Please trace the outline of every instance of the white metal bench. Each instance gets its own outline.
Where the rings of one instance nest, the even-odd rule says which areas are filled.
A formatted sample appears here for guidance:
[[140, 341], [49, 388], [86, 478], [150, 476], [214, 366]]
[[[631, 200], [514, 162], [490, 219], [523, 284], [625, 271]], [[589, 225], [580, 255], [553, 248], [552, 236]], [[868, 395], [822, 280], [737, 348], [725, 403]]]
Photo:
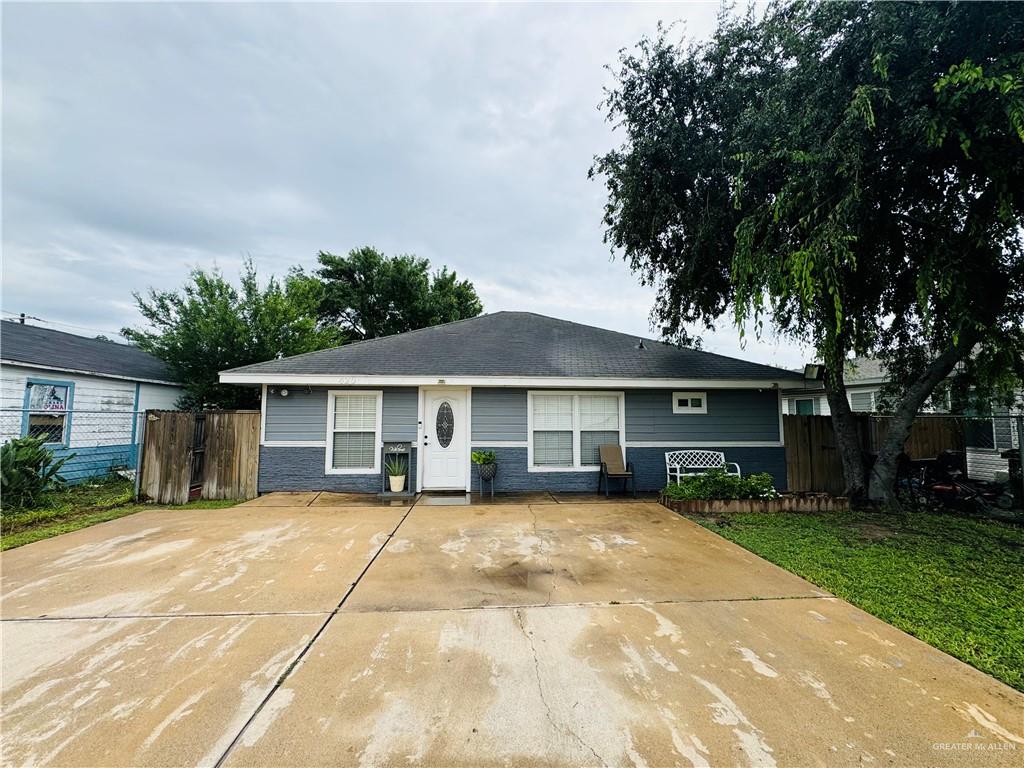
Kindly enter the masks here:
[[726, 473], [741, 476], [740, 466], [734, 462], [726, 462], [724, 453], [716, 451], [702, 450], [682, 450], [665, 453], [667, 479], [667, 483], [678, 482], [684, 476], [703, 474], [712, 469], [723, 469]]

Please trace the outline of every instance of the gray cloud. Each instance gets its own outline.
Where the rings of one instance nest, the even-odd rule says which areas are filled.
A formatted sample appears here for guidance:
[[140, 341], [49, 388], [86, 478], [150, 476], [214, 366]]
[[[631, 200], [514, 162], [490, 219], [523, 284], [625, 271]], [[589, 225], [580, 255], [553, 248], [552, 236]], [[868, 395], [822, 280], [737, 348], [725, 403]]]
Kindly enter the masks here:
[[[251, 254], [263, 274], [282, 273], [293, 264], [312, 266], [316, 252], [372, 244], [389, 252], [414, 252], [475, 281], [488, 310], [525, 309], [646, 335], [653, 291], [642, 287], [601, 241], [602, 186], [585, 178], [592, 157], [618, 142], [596, 106], [618, 50], [655, 31], [657, 20], [684, 18], [691, 37], [710, 31], [718, 5], [458, 5], [8, 4], [3, 17], [3, 308], [88, 327], [112, 329], [137, 322], [131, 291], [180, 285], [189, 267], [219, 265], [230, 274]], [[736, 331], [727, 325], [704, 338], [708, 349], [764, 361], [798, 365], [807, 354], [787, 343], [750, 341], [741, 352]]]

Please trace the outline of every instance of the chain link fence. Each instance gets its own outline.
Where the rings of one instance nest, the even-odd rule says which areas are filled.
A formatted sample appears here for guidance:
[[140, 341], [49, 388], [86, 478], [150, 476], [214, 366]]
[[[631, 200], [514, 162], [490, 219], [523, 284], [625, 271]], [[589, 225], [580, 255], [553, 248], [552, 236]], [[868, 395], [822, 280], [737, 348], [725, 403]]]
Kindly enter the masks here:
[[41, 437], [56, 457], [66, 459], [60, 473], [66, 482], [72, 484], [113, 475], [134, 479], [140, 459], [144, 412], [133, 411], [90, 410], [53, 408], [27, 409], [0, 408], [0, 443], [24, 436]]

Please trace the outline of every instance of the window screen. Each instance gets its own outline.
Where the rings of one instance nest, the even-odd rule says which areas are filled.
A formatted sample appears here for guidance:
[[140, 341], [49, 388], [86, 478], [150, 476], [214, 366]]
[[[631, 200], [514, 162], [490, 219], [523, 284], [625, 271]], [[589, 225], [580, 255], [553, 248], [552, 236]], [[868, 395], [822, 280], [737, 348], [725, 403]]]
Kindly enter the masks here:
[[373, 470], [376, 463], [377, 448], [376, 441], [377, 417], [377, 394], [345, 394], [334, 396], [334, 413], [332, 466], [336, 469], [362, 469]]
[[573, 397], [569, 395], [534, 395], [533, 400], [533, 461], [535, 466], [573, 467]]

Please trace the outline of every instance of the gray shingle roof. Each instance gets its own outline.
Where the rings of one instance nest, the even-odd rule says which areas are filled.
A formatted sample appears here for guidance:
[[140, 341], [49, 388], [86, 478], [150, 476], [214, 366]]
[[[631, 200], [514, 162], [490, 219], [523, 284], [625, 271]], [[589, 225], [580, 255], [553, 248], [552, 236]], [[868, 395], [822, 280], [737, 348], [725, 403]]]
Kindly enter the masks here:
[[160, 360], [134, 346], [81, 336], [51, 329], [3, 320], [0, 324], [0, 359], [13, 364], [23, 363], [63, 370], [115, 376], [135, 380], [174, 382], [175, 378]]
[[644, 339], [641, 350], [638, 337], [527, 312], [499, 312], [479, 317], [329, 349], [232, 369], [222, 373], [243, 374], [344, 375], [435, 376], [509, 376], [522, 377], [734, 379], [801, 379], [800, 375], [787, 370]]

